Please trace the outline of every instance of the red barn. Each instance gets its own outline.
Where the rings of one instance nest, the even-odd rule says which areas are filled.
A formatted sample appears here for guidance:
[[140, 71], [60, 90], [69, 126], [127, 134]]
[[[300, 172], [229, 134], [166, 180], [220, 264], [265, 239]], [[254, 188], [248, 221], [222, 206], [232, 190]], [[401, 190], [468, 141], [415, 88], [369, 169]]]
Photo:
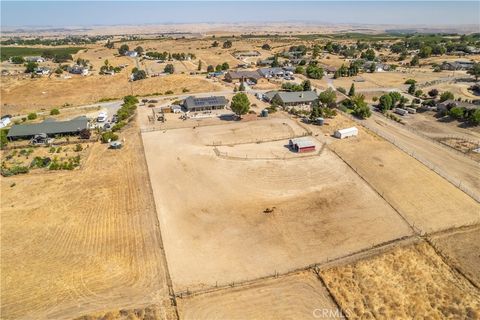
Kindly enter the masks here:
[[295, 151], [300, 153], [305, 152], [315, 151], [316, 146], [313, 142], [308, 139], [302, 138], [298, 138], [296, 139], [292, 139], [289, 141], [289, 145], [291, 149]]

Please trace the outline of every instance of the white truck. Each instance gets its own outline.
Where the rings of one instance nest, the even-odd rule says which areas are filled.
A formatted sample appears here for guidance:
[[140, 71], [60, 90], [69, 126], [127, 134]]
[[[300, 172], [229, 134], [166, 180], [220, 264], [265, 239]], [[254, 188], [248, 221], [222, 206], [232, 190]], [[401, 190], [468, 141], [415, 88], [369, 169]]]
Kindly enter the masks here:
[[97, 122], [98, 122], [102, 123], [106, 121], [108, 117], [108, 114], [105, 112], [101, 112], [97, 117]]

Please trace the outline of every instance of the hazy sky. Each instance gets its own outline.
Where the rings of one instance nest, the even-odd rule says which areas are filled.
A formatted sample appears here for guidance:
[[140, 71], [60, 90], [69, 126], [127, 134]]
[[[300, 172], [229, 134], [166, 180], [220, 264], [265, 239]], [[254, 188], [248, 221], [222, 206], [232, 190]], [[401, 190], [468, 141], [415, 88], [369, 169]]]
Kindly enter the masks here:
[[480, 24], [480, 1], [318, 1], [212, 1], [114, 1], [5, 1], [1, 0], [1, 26], [89, 26], [96, 25], [184, 23], [197, 22], [277, 22], [300, 21], [326, 23], [396, 24], [449, 25]]

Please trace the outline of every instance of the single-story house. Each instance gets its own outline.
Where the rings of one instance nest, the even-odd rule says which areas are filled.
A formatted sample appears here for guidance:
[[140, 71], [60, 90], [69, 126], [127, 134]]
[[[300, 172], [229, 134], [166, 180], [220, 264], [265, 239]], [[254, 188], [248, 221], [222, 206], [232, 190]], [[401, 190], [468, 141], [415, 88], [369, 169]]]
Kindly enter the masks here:
[[227, 104], [228, 104], [228, 100], [224, 96], [220, 96], [200, 97], [189, 96], [183, 101], [183, 105], [186, 110], [192, 112], [196, 112], [210, 110], [215, 110], [224, 109]]
[[267, 78], [278, 77], [282, 77], [285, 75], [285, 71], [283, 68], [279, 67], [272, 67], [268, 68], [262, 68], [258, 69], [258, 73], [263, 77]]
[[241, 70], [243, 71], [230, 71], [226, 73], [225, 77], [225, 81], [227, 81], [233, 83], [237, 83], [248, 80], [252, 81], [256, 83], [262, 83], [266, 82], [266, 79], [257, 71], [245, 71]]
[[267, 91], [269, 92], [265, 92], [262, 97], [264, 98], [262, 99], [268, 102], [272, 102], [271, 101], [278, 92], [279, 91]]
[[475, 62], [469, 61], [462, 61], [446, 62], [446, 61], [442, 63], [440, 67], [443, 70], [452, 70], [450, 71], [459, 70], [468, 70], [472, 68], [474, 63]]
[[126, 56], [131, 57], [136, 57], [138, 56], [138, 52], [134, 51], [127, 51], [123, 54]]
[[39, 56], [28, 56], [24, 57], [24, 60], [28, 62], [33, 62], [40, 63], [45, 62], [45, 59], [43, 57]]
[[338, 68], [334, 67], [335, 66], [322, 65], [322, 66], [324, 70], [327, 74], [333, 74], [337, 72]]
[[260, 56], [260, 52], [258, 51], [239, 51], [234, 53], [237, 58], [248, 57], [255, 57]]
[[273, 98], [272, 97], [272, 101], [284, 107], [291, 106], [311, 105], [315, 101], [319, 98], [314, 91], [302, 91], [300, 92], [277, 92]]
[[440, 103], [437, 103], [436, 108], [437, 106], [437, 111], [442, 111], [455, 107], [461, 107], [467, 109], [476, 109], [480, 108], [480, 106], [466, 102], [453, 100], [450, 99]]
[[363, 65], [363, 69], [369, 71], [373, 63], [375, 66], [375, 72], [380, 72], [389, 71], [390, 69], [390, 65], [378, 62], [368, 61], [366, 61]]
[[68, 68], [68, 71], [73, 74], [79, 74], [84, 76], [88, 75], [89, 71], [89, 68], [84, 66], [75, 65], [73, 66]]
[[293, 150], [300, 153], [304, 152], [315, 151], [315, 145], [310, 139], [306, 138], [296, 138], [289, 140], [289, 147]]
[[257, 66], [271, 66], [271, 64], [275, 61], [272, 59], [266, 59], [262, 60], [258, 60], [257, 62]]
[[37, 135], [44, 134], [48, 136], [63, 135], [70, 135], [77, 134], [81, 131], [88, 128], [88, 118], [85, 116], [80, 116], [75, 118], [68, 121], [57, 121], [54, 119], [47, 119], [40, 123], [30, 124], [23, 124], [13, 125], [9, 131], [7, 136], [9, 139], [26, 138], [31, 138]]

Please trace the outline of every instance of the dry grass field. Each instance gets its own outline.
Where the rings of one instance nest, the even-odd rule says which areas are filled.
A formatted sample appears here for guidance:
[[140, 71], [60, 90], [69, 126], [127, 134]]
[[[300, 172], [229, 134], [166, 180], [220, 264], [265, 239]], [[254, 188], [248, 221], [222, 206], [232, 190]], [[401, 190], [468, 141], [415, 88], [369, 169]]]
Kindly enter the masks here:
[[127, 138], [125, 148], [117, 151], [107, 149], [106, 145], [94, 144], [83, 168], [79, 170], [38, 174], [31, 174], [1, 179], [1, 252], [2, 262], [1, 285], [1, 309], [2, 319], [66, 319], [101, 310], [134, 307], [142, 304], [157, 303], [162, 306], [162, 317], [168, 318], [172, 315], [169, 305], [165, 266], [163, 262], [159, 229], [139, 135], [136, 127], [130, 127], [122, 134]]
[[192, 319], [200, 320], [207, 319], [315, 319], [314, 314], [321, 314], [326, 309], [324, 319], [341, 318], [336, 306], [330, 298], [326, 290], [313, 272], [300, 272], [302, 273], [285, 276], [275, 279], [270, 279], [252, 284], [185, 298], [177, 298], [180, 317], [185, 320]]
[[452, 265], [459, 269], [464, 274], [478, 287], [480, 287], [480, 227], [476, 225], [476, 227], [464, 229], [456, 230], [446, 233], [434, 236], [430, 239], [437, 249], [450, 260]]
[[[142, 134], [171, 276], [176, 291], [193, 290], [247, 280], [304, 267], [411, 234], [410, 229], [392, 209], [367, 185], [327, 148], [318, 156], [293, 158], [286, 160], [233, 160], [217, 157], [212, 147], [205, 145], [214, 142], [233, 146], [243, 143], [252, 143], [248, 156], [253, 157], [261, 153], [271, 156], [270, 143], [257, 145], [254, 141], [265, 139], [282, 139], [278, 143], [283, 148], [292, 132], [302, 130], [292, 121], [286, 119], [282, 122], [259, 121], [183, 129], [149, 132]], [[242, 153], [249, 149], [242, 145]]]
[[1, 94], [2, 98], [2, 112], [15, 115], [60, 106], [68, 103], [75, 106], [93, 103], [105, 98], [115, 98], [120, 99], [127, 94], [142, 95], [157, 93], [163, 94], [167, 91], [172, 91], [177, 94], [181, 94], [184, 88], [194, 92], [202, 92], [223, 90], [221, 86], [199, 76], [195, 77], [181, 74], [150, 78], [141, 81], [129, 82], [126, 75], [121, 73], [114, 76], [89, 76], [85, 77], [75, 76], [70, 79], [52, 78], [29, 79], [29, 81], [12, 79], [2, 80]]
[[[342, 140], [335, 140], [330, 146], [347, 162], [395, 208], [416, 228], [426, 232], [432, 232], [452, 227], [472, 224], [480, 222], [480, 205], [474, 200], [434, 172], [413, 158], [383, 139], [365, 130], [357, 125], [360, 132], [358, 138]], [[340, 115], [337, 117], [344, 127], [354, 125], [351, 121]], [[331, 132], [337, 125], [333, 124], [324, 130]]]
[[400, 247], [375, 257], [357, 262], [349, 265], [341, 266], [321, 271], [321, 275], [330, 291], [350, 319], [414, 319], [418, 317], [429, 319], [478, 319], [480, 315], [480, 291], [458, 274], [453, 271], [435, 252], [428, 244], [422, 242], [417, 244], [405, 247]]

